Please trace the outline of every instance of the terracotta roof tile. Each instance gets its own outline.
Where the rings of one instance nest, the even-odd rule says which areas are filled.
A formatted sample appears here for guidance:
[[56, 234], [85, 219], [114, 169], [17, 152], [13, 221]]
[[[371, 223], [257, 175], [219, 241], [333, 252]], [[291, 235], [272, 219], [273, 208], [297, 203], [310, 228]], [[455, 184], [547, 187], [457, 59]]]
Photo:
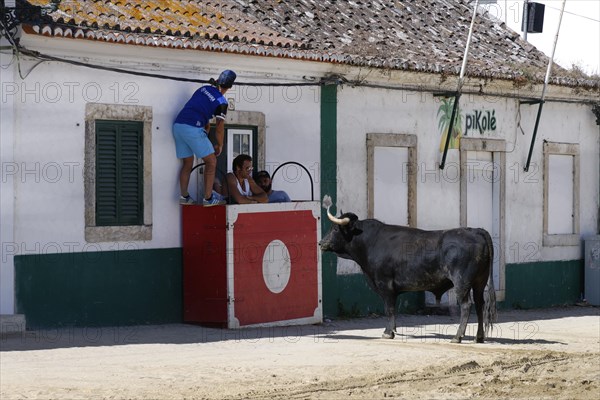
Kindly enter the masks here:
[[[73, 37], [150, 46], [170, 47], [283, 57], [375, 67], [454, 74], [459, 71], [473, 9], [467, 0], [380, 0], [165, 0], [108, 0], [64, 1], [42, 22], [32, 18], [30, 30], [44, 35]], [[542, 81], [549, 58], [528, 43], [521, 40], [519, 34], [507, 28], [504, 23], [478, 14], [466, 73], [471, 76], [511, 79], [523, 74], [534, 75], [538, 81]], [[51, 0], [29, 0], [30, 5], [47, 6]], [[584, 86], [600, 87], [597, 81], [586, 82]], [[565, 70], [555, 68], [558, 75]], [[563, 84], [569, 79], [560, 79]]]
[[[148, 1], [144, 0], [110, 1], [94, 0], [96, 1], [64, 1], [60, 3], [58, 9], [50, 15], [54, 24], [61, 24], [76, 26], [80, 28], [91, 28], [116, 31], [153, 34], [158, 35], [191, 37], [227, 41], [243, 41], [259, 43], [271, 43], [276, 46], [304, 47], [300, 41], [287, 38], [252, 16], [243, 14], [235, 1], [220, 2], [184, 1]], [[30, 0], [29, 3], [36, 6], [44, 6], [50, 4], [49, 0]]]

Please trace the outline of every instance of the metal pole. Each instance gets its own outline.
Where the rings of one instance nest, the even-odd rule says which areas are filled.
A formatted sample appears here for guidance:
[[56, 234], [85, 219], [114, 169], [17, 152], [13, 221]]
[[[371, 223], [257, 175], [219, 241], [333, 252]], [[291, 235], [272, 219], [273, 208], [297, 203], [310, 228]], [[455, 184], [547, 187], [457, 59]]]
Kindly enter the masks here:
[[559, 36], [560, 28], [564, 11], [566, 0], [563, 0], [557, 29], [554, 41], [553, 48], [550, 59], [548, 64], [544, 82], [544, 84], [540, 101], [533, 134], [531, 143], [525, 168], [523, 169], [527, 172], [529, 168], [538, 128], [540, 118], [543, 106], [545, 99], [547, 88], [550, 78], [553, 62]]
[[523, 23], [524, 27], [523, 34], [523, 40], [527, 42], [527, 38], [529, 23], [529, 10], [528, 5], [529, 1], [525, 0], [524, 2]]
[[447, 135], [445, 143], [444, 150], [439, 168], [444, 169], [450, 138], [453, 133], [453, 128], [454, 122], [458, 107], [459, 100], [461, 95], [460, 92], [457, 92], [454, 99], [453, 107], [451, 115], [450, 124]]
[[559, 38], [559, 34], [562, 20], [565, 8], [566, 0], [563, 0], [557, 29], [554, 41], [553, 48], [551, 55], [551, 58], [548, 64], [545, 78], [543, 91], [541, 100], [544, 101], [546, 92], [550, 77], [557, 44]]
[[474, 11], [470, 26], [468, 35], [467, 42], [464, 53], [463, 60], [460, 73], [458, 91], [460, 92], [461, 88], [462, 88], [464, 76], [466, 69], [468, 53], [472, 37], [473, 30], [478, 8], [479, 0], [476, 0]]
[[470, 26], [469, 31], [462, 62], [455, 99], [453, 106], [453, 109], [447, 135], [441, 162], [439, 168], [444, 169], [450, 139], [453, 133], [453, 128], [455, 116], [458, 109], [458, 104], [460, 97], [462, 88], [464, 81], [464, 77], [466, 69], [469, 48], [471, 43], [473, 30], [478, 8], [479, 0], [476, 0], [474, 11]]

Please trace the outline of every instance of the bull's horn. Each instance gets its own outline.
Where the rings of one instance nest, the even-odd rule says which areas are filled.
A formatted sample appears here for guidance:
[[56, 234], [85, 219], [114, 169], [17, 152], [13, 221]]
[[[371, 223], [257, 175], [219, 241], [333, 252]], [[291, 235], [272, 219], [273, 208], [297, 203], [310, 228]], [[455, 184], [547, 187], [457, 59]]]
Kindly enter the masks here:
[[334, 217], [330, 212], [329, 209], [329, 207], [327, 207], [327, 214], [330, 221], [336, 224], [341, 225], [343, 226], [348, 224], [350, 222], [350, 218], [348, 217], [342, 218], [342, 219]]

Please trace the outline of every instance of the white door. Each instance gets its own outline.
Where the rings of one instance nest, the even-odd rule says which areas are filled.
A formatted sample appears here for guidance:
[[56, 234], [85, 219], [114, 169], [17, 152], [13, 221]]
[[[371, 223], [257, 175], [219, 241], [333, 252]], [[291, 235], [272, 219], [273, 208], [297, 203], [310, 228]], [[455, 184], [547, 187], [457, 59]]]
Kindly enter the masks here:
[[485, 151], [467, 151], [467, 226], [475, 228], [485, 228], [491, 235], [494, 247], [494, 256], [493, 275], [495, 287], [499, 288], [499, 273], [500, 229], [500, 176], [501, 170], [499, 164], [493, 160], [493, 153]]

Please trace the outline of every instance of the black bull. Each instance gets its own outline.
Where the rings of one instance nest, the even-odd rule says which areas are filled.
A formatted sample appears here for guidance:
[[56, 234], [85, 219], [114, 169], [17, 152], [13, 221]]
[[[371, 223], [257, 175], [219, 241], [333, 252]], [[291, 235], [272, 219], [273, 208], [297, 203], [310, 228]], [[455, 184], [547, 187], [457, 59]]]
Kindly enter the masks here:
[[[427, 231], [408, 227], [388, 225], [374, 219], [360, 220], [354, 213], [346, 213], [338, 218], [331, 215], [327, 206], [327, 213], [333, 224], [329, 234], [319, 242], [321, 250], [333, 252], [339, 257], [353, 260], [360, 266], [372, 288], [384, 301], [385, 313], [388, 318], [388, 324], [383, 334], [384, 338], [393, 338], [396, 329], [395, 308], [397, 297], [401, 292], [420, 291], [428, 291], [434, 294], [438, 303], [442, 295], [453, 287], [461, 308], [460, 325], [452, 342], [459, 343], [464, 336], [471, 308], [469, 294], [472, 289], [478, 322], [476, 341], [482, 343], [484, 339], [484, 323], [486, 335], [496, 318], [496, 302], [492, 276], [493, 246], [489, 233], [485, 229], [463, 228], [435, 231]], [[489, 284], [487, 302], [484, 295], [486, 284]]]

